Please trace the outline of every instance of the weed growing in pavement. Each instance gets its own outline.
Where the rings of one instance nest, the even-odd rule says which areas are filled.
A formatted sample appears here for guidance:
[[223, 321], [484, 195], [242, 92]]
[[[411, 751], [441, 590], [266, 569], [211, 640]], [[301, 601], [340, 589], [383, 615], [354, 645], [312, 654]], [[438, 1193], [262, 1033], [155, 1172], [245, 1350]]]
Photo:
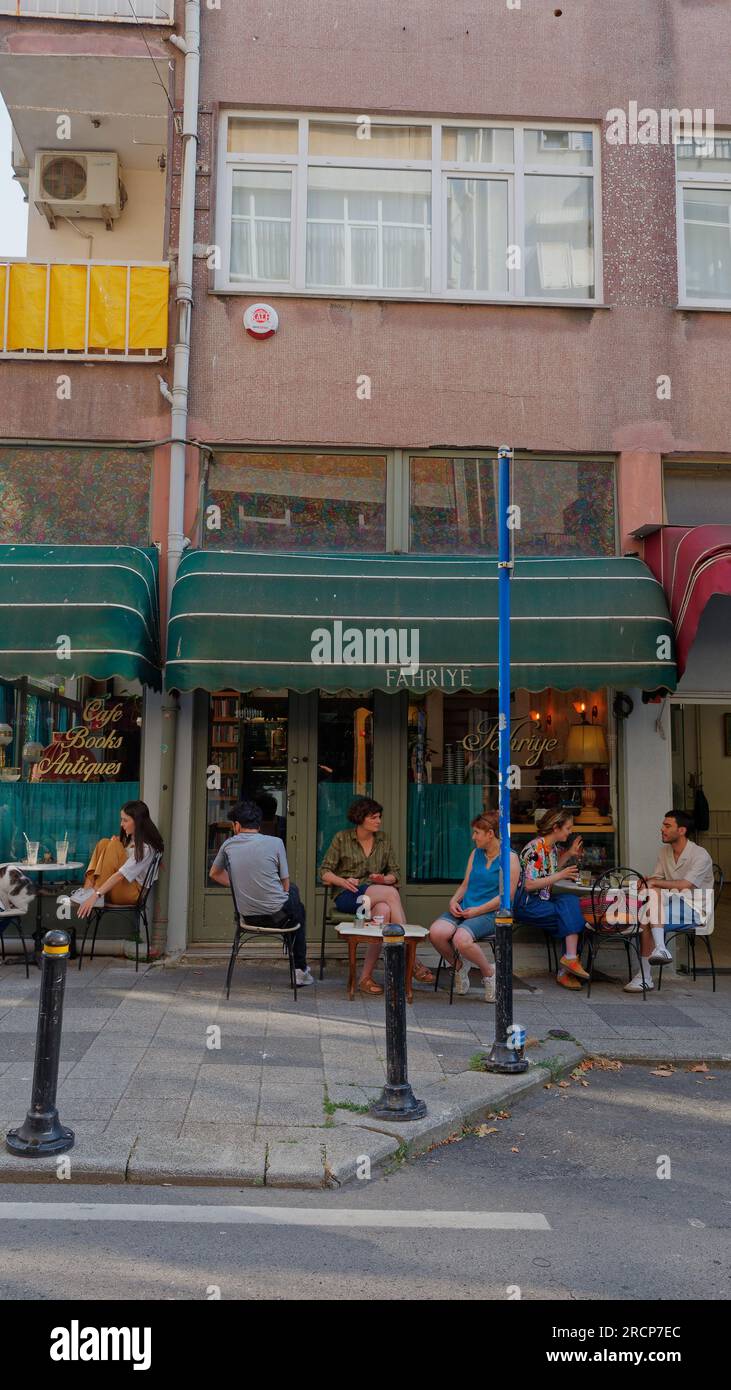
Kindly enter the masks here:
[[475, 1052], [470, 1058], [468, 1064], [468, 1070], [481, 1072], [485, 1070], [486, 1054], [481, 1052]]

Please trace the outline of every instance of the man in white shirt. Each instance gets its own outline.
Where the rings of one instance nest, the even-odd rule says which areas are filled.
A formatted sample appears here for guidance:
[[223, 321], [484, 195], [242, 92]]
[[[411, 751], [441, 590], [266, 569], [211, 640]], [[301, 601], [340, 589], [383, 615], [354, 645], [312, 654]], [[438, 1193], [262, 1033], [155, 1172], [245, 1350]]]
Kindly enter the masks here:
[[[687, 838], [693, 822], [686, 812], [673, 809], [666, 814], [661, 827], [662, 847], [653, 873], [648, 879], [649, 897], [640, 910], [642, 969], [645, 974], [645, 990], [653, 988], [650, 965], [669, 963], [673, 956], [665, 944], [665, 932], [691, 928], [708, 934], [713, 928], [714, 890], [713, 863], [709, 854], [703, 847]], [[626, 992], [643, 992], [642, 976], [639, 971], [624, 988]]]

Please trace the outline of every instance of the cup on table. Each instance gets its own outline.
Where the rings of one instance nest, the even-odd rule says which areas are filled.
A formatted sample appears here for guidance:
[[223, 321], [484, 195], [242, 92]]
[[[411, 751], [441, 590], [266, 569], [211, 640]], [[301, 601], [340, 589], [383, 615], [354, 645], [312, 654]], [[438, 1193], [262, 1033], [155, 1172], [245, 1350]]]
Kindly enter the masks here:
[[40, 846], [40, 842], [35, 842], [27, 841], [27, 864], [30, 866], [35, 866], [38, 862], [38, 855]]
[[590, 870], [581, 870], [578, 877], [578, 881], [581, 886], [590, 887], [592, 882], [592, 876]]
[[382, 928], [384, 921], [384, 916], [381, 914], [377, 914], [372, 916], [371, 921], [374, 926], [378, 928]]
[[65, 840], [56, 842], [56, 862], [60, 865], [64, 865], [67, 863], [69, 843]]

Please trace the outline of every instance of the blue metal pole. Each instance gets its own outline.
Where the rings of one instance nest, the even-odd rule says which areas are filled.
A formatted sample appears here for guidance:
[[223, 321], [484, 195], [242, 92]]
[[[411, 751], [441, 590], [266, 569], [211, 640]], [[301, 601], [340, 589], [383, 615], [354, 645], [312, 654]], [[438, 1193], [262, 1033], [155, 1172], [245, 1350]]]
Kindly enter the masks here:
[[499, 744], [499, 787], [501, 904], [496, 919], [495, 953], [496, 973], [496, 1000], [495, 1040], [486, 1063], [487, 1070], [511, 1074], [526, 1071], [528, 1063], [514, 1045], [513, 1030], [512, 965], [512, 936], [513, 924], [510, 888], [510, 737], [510, 627], [511, 595], [510, 582], [512, 573], [510, 511], [511, 449], [502, 445], [498, 451], [498, 588], [499, 610], [498, 669]]

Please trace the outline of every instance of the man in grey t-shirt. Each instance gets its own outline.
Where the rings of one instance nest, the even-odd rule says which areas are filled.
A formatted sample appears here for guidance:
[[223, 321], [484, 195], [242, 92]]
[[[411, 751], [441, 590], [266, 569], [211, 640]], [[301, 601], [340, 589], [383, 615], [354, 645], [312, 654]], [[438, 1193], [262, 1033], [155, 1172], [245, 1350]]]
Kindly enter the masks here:
[[255, 925], [264, 925], [260, 918], [275, 918], [284, 910], [300, 924], [292, 942], [297, 986], [314, 984], [314, 979], [307, 965], [305, 911], [296, 885], [290, 883], [285, 847], [281, 839], [260, 833], [262, 814], [260, 807], [252, 802], [240, 802], [232, 814], [234, 834], [221, 846], [210, 870], [210, 878], [217, 883], [230, 886], [226, 863], [230, 869], [239, 913]]

